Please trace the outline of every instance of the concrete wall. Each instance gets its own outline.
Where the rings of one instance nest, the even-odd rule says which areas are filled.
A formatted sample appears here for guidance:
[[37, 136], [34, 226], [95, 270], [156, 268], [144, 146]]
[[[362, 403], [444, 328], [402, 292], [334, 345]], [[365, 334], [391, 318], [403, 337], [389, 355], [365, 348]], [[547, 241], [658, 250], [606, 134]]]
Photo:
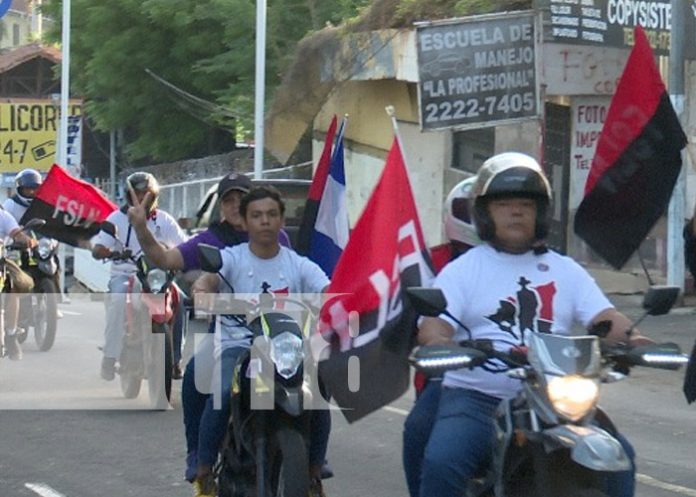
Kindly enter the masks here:
[[444, 177], [451, 155], [451, 135], [450, 131], [421, 133], [418, 123], [418, 113], [414, 84], [394, 80], [376, 81], [351, 81], [340, 86], [324, 106], [315, 121], [315, 139], [313, 143], [313, 155], [317, 161], [324, 146], [324, 134], [333, 115], [349, 114], [345, 137], [345, 164], [349, 218], [351, 227], [355, 225], [381, 174], [394, 134], [390, 119], [384, 110], [387, 105], [394, 105], [404, 148], [405, 158], [414, 195], [428, 245], [440, 244], [442, 211], [445, 184]]

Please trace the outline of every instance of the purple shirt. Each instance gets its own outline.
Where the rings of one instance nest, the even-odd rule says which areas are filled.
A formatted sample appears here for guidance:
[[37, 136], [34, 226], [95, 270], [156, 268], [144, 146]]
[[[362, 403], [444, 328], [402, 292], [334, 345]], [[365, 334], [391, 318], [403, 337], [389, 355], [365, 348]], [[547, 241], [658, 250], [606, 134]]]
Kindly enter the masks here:
[[[186, 241], [178, 245], [177, 248], [181, 253], [184, 263], [183, 271], [187, 271], [195, 269], [200, 269], [200, 263], [197, 250], [198, 244], [202, 243], [214, 246], [218, 248], [223, 248], [227, 245], [217, 237], [210, 229], [207, 229]], [[279, 243], [284, 246], [291, 248], [289, 237], [285, 230], [281, 230], [279, 234]], [[248, 234], [242, 231], [238, 232], [240, 239], [239, 244], [248, 241]]]

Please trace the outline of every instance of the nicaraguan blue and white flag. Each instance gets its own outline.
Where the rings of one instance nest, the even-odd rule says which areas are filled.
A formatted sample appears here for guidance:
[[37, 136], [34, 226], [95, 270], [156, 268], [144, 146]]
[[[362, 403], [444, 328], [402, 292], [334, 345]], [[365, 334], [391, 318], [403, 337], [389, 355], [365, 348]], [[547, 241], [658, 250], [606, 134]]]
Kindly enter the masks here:
[[316, 262], [324, 271], [330, 277], [338, 260], [347, 243], [349, 235], [348, 215], [346, 205], [346, 186], [344, 166], [344, 148], [343, 141], [346, 122], [344, 118], [339, 131], [331, 158], [329, 172], [320, 200], [316, 221], [311, 239], [309, 258]]

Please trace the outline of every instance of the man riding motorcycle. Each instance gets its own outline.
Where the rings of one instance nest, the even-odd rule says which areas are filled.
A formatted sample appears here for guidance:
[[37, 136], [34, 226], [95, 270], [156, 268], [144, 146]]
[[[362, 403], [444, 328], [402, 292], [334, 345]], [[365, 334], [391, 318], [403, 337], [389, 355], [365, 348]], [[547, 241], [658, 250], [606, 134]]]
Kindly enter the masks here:
[[[630, 321], [615, 309], [588, 273], [571, 259], [548, 250], [543, 243], [549, 228], [551, 193], [550, 185], [539, 164], [531, 157], [518, 153], [504, 153], [491, 157], [480, 168], [474, 190], [474, 219], [479, 238], [486, 243], [472, 249], [446, 266], [437, 277], [433, 287], [442, 289], [447, 301], [447, 310], [468, 329], [463, 329], [444, 314], [436, 318], [424, 318], [419, 325], [418, 341], [421, 345], [450, 344], [467, 338], [492, 340], [494, 347], [500, 351], [524, 345], [527, 332], [568, 334], [574, 321], [587, 327], [602, 322], [610, 323], [609, 340], [629, 342], [634, 345], [653, 343], [635, 330], [629, 339], [625, 333], [631, 326]], [[425, 450], [421, 476], [420, 497], [434, 497], [463, 495], [468, 481], [490, 462], [494, 434], [493, 417], [500, 400], [514, 397], [520, 387], [520, 381], [501, 374], [477, 368], [452, 371], [445, 373], [436, 419]], [[613, 473], [608, 479], [607, 492], [613, 496], [632, 496], [634, 488], [634, 472]]]
[[[283, 223], [285, 206], [277, 190], [270, 187], [258, 187], [251, 190], [242, 200], [240, 210], [250, 241], [225, 249], [222, 254], [223, 262], [221, 273], [237, 294], [288, 293], [321, 293], [328, 286], [329, 280], [317, 264], [278, 243], [278, 235]], [[216, 492], [212, 469], [218, 457], [218, 450], [224, 438], [230, 413], [230, 396], [234, 367], [237, 360], [251, 345], [251, 331], [239, 326], [231, 317], [220, 317], [221, 336], [218, 347], [216, 342], [216, 358], [221, 362], [219, 378], [214, 378], [211, 387], [213, 394], [209, 397], [199, 422], [197, 460], [197, 474], [194, 482], [195, 496], [200, 497], [214, 497]], [[206, 274], [194, 283], [192, 290], [193, 294], [222, 292], [227, 293], [232, 292], [217, 274]], [[324, 459], [322, 459], [309, 462], [318, 472]], [[315, 484], [319, 484], [318, 473], [313, 475]]]
[[4, 201], [3, 208], [7, 211], [19, 222], [35, 197], [36, 192], [42, 183], [42, 178], [40, 173], [33, 169], [24, 169], [17, 174], [15, 178], [15, 193]]
[[[22, 360], [22, 355], [21, 345], [18, 336], [19, 331], [17, 327], [19, 312], [19, 293], [29, 293], [33, 288], [33, 282], [30, 276], [11, 260], [6, 259], [2, 262], [6, 266], [8, 278], [4, 283], [3, 292], [9, 293], [5, 308], [4, 328], [0, 327], [0, 358], [7, 354], [11, 360]], [[5, 240], [8, 236], [28, 247], [36, 246], [36, 241], [25, 234], [12, 215], [0, 208], [0, 239]]]
[[[127, 216], [127, 210], [132, 204], [132, 195], [141, 203], [148, 194], [147, 217], [147, 227], [153, 234], [156, 240], [170, 246], [178, 245], [187, 238], [172, 216], [166, 212], [157, 208], [159, 193], [159, 185], [152, 173], [136, 172], [126, 178], [126, 192], [127, 204], [110, 214], [106, 220], [116, 226], [116, 234], [115, 238], [102, 231], [92, 240], [93, 245], [92, 254], [95, 259], [106, 259], [114, 252], [129, 250], [135, 257], [141, 253], [141, 247]], [[108, 298], [105, 300], [106, 314], [105, 342], [101, 367], [101, 377], [109, 382], [115, 378], [115, 363], [120, 356], [125, 328], [126, 296], [129, 278], [135, 274], [137, 269], [132, 261], [126, 260], [112, 261]]]

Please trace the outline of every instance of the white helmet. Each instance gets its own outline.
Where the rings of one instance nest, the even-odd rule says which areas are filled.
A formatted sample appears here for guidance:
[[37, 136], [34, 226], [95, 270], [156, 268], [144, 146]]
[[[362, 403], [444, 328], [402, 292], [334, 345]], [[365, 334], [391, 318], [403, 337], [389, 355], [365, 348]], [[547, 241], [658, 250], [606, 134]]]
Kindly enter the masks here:
[[449, 241], [457, 241], [472, 246], [477, 245], [481, 243], [473, 219], [473, 188], [477, 180], [477, 175], [464, 180], [459, 183], [451, 190], [446, 199], [444, 208], [445, 226], [445, 235]]

